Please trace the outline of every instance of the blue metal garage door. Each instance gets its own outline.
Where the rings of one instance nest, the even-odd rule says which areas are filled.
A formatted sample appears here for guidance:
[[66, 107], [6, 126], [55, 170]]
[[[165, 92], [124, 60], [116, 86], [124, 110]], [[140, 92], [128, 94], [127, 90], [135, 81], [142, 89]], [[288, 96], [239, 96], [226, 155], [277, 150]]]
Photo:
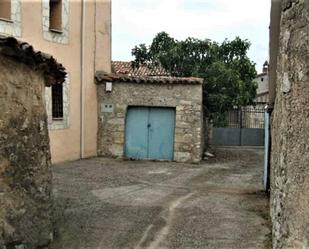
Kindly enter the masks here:
[[175, 108], [140, 107], [129, 107], [126, 118], [125, 154], [127, 158], [144, 159], [172, 160], [173, 158], [174, 137], [175, 121]]

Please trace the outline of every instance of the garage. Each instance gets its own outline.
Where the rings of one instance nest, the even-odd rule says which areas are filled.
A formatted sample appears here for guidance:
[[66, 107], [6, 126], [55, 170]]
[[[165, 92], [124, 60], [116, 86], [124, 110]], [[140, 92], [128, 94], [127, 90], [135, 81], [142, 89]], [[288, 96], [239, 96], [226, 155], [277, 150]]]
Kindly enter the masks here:
[[97, 147], [99, 156], [110, 157], [136, 159], [165, 160], [171, 160], [179, 162], [192, 162], [196, 163], [200, 161], [203, 153], [203, 130], [202, 87], [203, 80], [198, 78], [186, 78], [162, 76], [137, 76], [108, 73], [98, 71], [96, 74], [97, 85], [98, 115], [98, 126]]
[[149, 107], [128, 107], [126, 118], [125, 139], [125, 158], [144, 159], [169, 160], [173, 160], [174, 143], [175, 121], [175, 108]]

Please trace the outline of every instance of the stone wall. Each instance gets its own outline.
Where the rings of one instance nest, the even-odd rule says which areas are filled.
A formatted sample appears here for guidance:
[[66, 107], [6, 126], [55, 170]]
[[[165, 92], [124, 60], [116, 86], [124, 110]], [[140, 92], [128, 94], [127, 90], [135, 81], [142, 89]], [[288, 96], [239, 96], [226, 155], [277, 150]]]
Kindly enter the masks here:
[[282, 13], [280, 33], [280, 43], [277, 70], [276, 98], [272, 121], [271, 175], [271, 213], [273, 225], [273, 248], [309, 248], [309, 1], [305, 0], [293, 1], [295, 0], [284, 0], [282, 4]]
[[[113, 83], [113, 89], [111, 93], [105, 91], [105, 84], [98, 84], [98, 100], [99, 104], [98, 113], [99, 120], [98, 135], [98, 154], [102, 156], [109, 156], [124, 157], [125, 130], [125, 123], [126, 113], [128, 106], [175, 107], [176, 111], [175, 137], [174, 146], [174, 161], [199, 162], [201, 158], [202, 150], [202, 84], [163, 84], [141, 83], [116, 83]], [[105, 104], [113, 105], [113, 112], [110, 113], [102, 111]]]
[[51, 183], [50, 154], [46, 112], [44, 102], [44, 79], [40, 71], [36, 71], [25, 64], [16, 62], [16, 61], [0, 55], [0, 175], [0, 249], [22, 248], [33, 249], [46, 247], [52, 238], [52, 223], [51, 214], [52, 210], [51, 191]]

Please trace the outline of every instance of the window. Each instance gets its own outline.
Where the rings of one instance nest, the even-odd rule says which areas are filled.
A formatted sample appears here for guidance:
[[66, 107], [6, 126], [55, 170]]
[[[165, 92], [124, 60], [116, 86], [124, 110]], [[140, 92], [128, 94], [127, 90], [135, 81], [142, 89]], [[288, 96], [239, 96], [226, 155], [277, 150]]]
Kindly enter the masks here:
[[[53, 42], [63, 44], [69, 44], [69, 23], [70, 25], [69, 18], [70, 6], [69, 2], [74, 2], [76, 1], [64, 0], [42, 0], [42, 10], [43, 8], [42, 17], [42, 23], [43, 35], [44, 39]], [[21, 0], [13, 0], [16, 1], [23, 1]]]
[[21, 37], [22, 30], [21, 19], [21, 4], [22, 0], [0, 0], [0, 34], [4, 34], [8, 36], [19, 37]]
[[11, 0], [0, 0], [0, 19], [11, 20]]
[[52, 119], [58, 120], [58, 119], [62, 120], [63, 118], [63, 86], [60, 84], [55, 84], [57, 85], [53, 85], [51, 90], [52, 92]]
[[45, 102], [48, 120], [48, 128], [51, 130], [57, 130], [68, 129], [70, 126], [70, 104], [69, 106], [70, 100], [70, 76], [68, 72], [67, 73], [66, 80], [62, 85], [58, 84], [53, 85], [50, 87], [45, 87]]
[[49, 5], [50, 12], [49, 21], [49, 29], [52, 31], [61, 32], [62, 30], [62, 0], [50, 0]]

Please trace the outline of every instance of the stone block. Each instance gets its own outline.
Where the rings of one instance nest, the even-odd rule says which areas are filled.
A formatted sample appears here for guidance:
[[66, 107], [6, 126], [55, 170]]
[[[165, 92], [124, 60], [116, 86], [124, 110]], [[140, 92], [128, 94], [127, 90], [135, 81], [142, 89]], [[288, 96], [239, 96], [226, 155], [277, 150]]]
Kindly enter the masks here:
[[192, 127], [190, 123], [189, 122], [185, 122], [181, 121], [182, 122], [176, 122], [176, 127], [179, 128], [188, 128]]
[[123, 155], [124, 151], [124, 148], [122, 144], [114, 144], [112, 145], [111, 145], [109, 150], [112, 155], [119, 157], [123, 157], [124, 153]]
[[115, 132], [111, 133], [111, 134], [113, 138], [113, 142], [117, 144], [124, 144], [124, 132]]
[[117, 125], [124, 125], [125, 121], [124, 118], [112, 118], [108, 120], [108, 124]]
[[184, 100], [180, 100], [180, 104], [183, 105], [192, 105], [192, 101]]
[[187, 152], [175, 152], [174, 155], [174, 160], [180, 162], [190, 162], [191, 160], [191, 153]]
[[184, 110], [184, 106], [183, 105], [178, 105], [176, 108], [177, 115], [178, 113], [179, 112]]
[[186, 139], [185, 139], [183, 134], [181, 134], [177, 133], [175, 136], [175, 142], [178, 143], [182, 143], [186, 142]]

